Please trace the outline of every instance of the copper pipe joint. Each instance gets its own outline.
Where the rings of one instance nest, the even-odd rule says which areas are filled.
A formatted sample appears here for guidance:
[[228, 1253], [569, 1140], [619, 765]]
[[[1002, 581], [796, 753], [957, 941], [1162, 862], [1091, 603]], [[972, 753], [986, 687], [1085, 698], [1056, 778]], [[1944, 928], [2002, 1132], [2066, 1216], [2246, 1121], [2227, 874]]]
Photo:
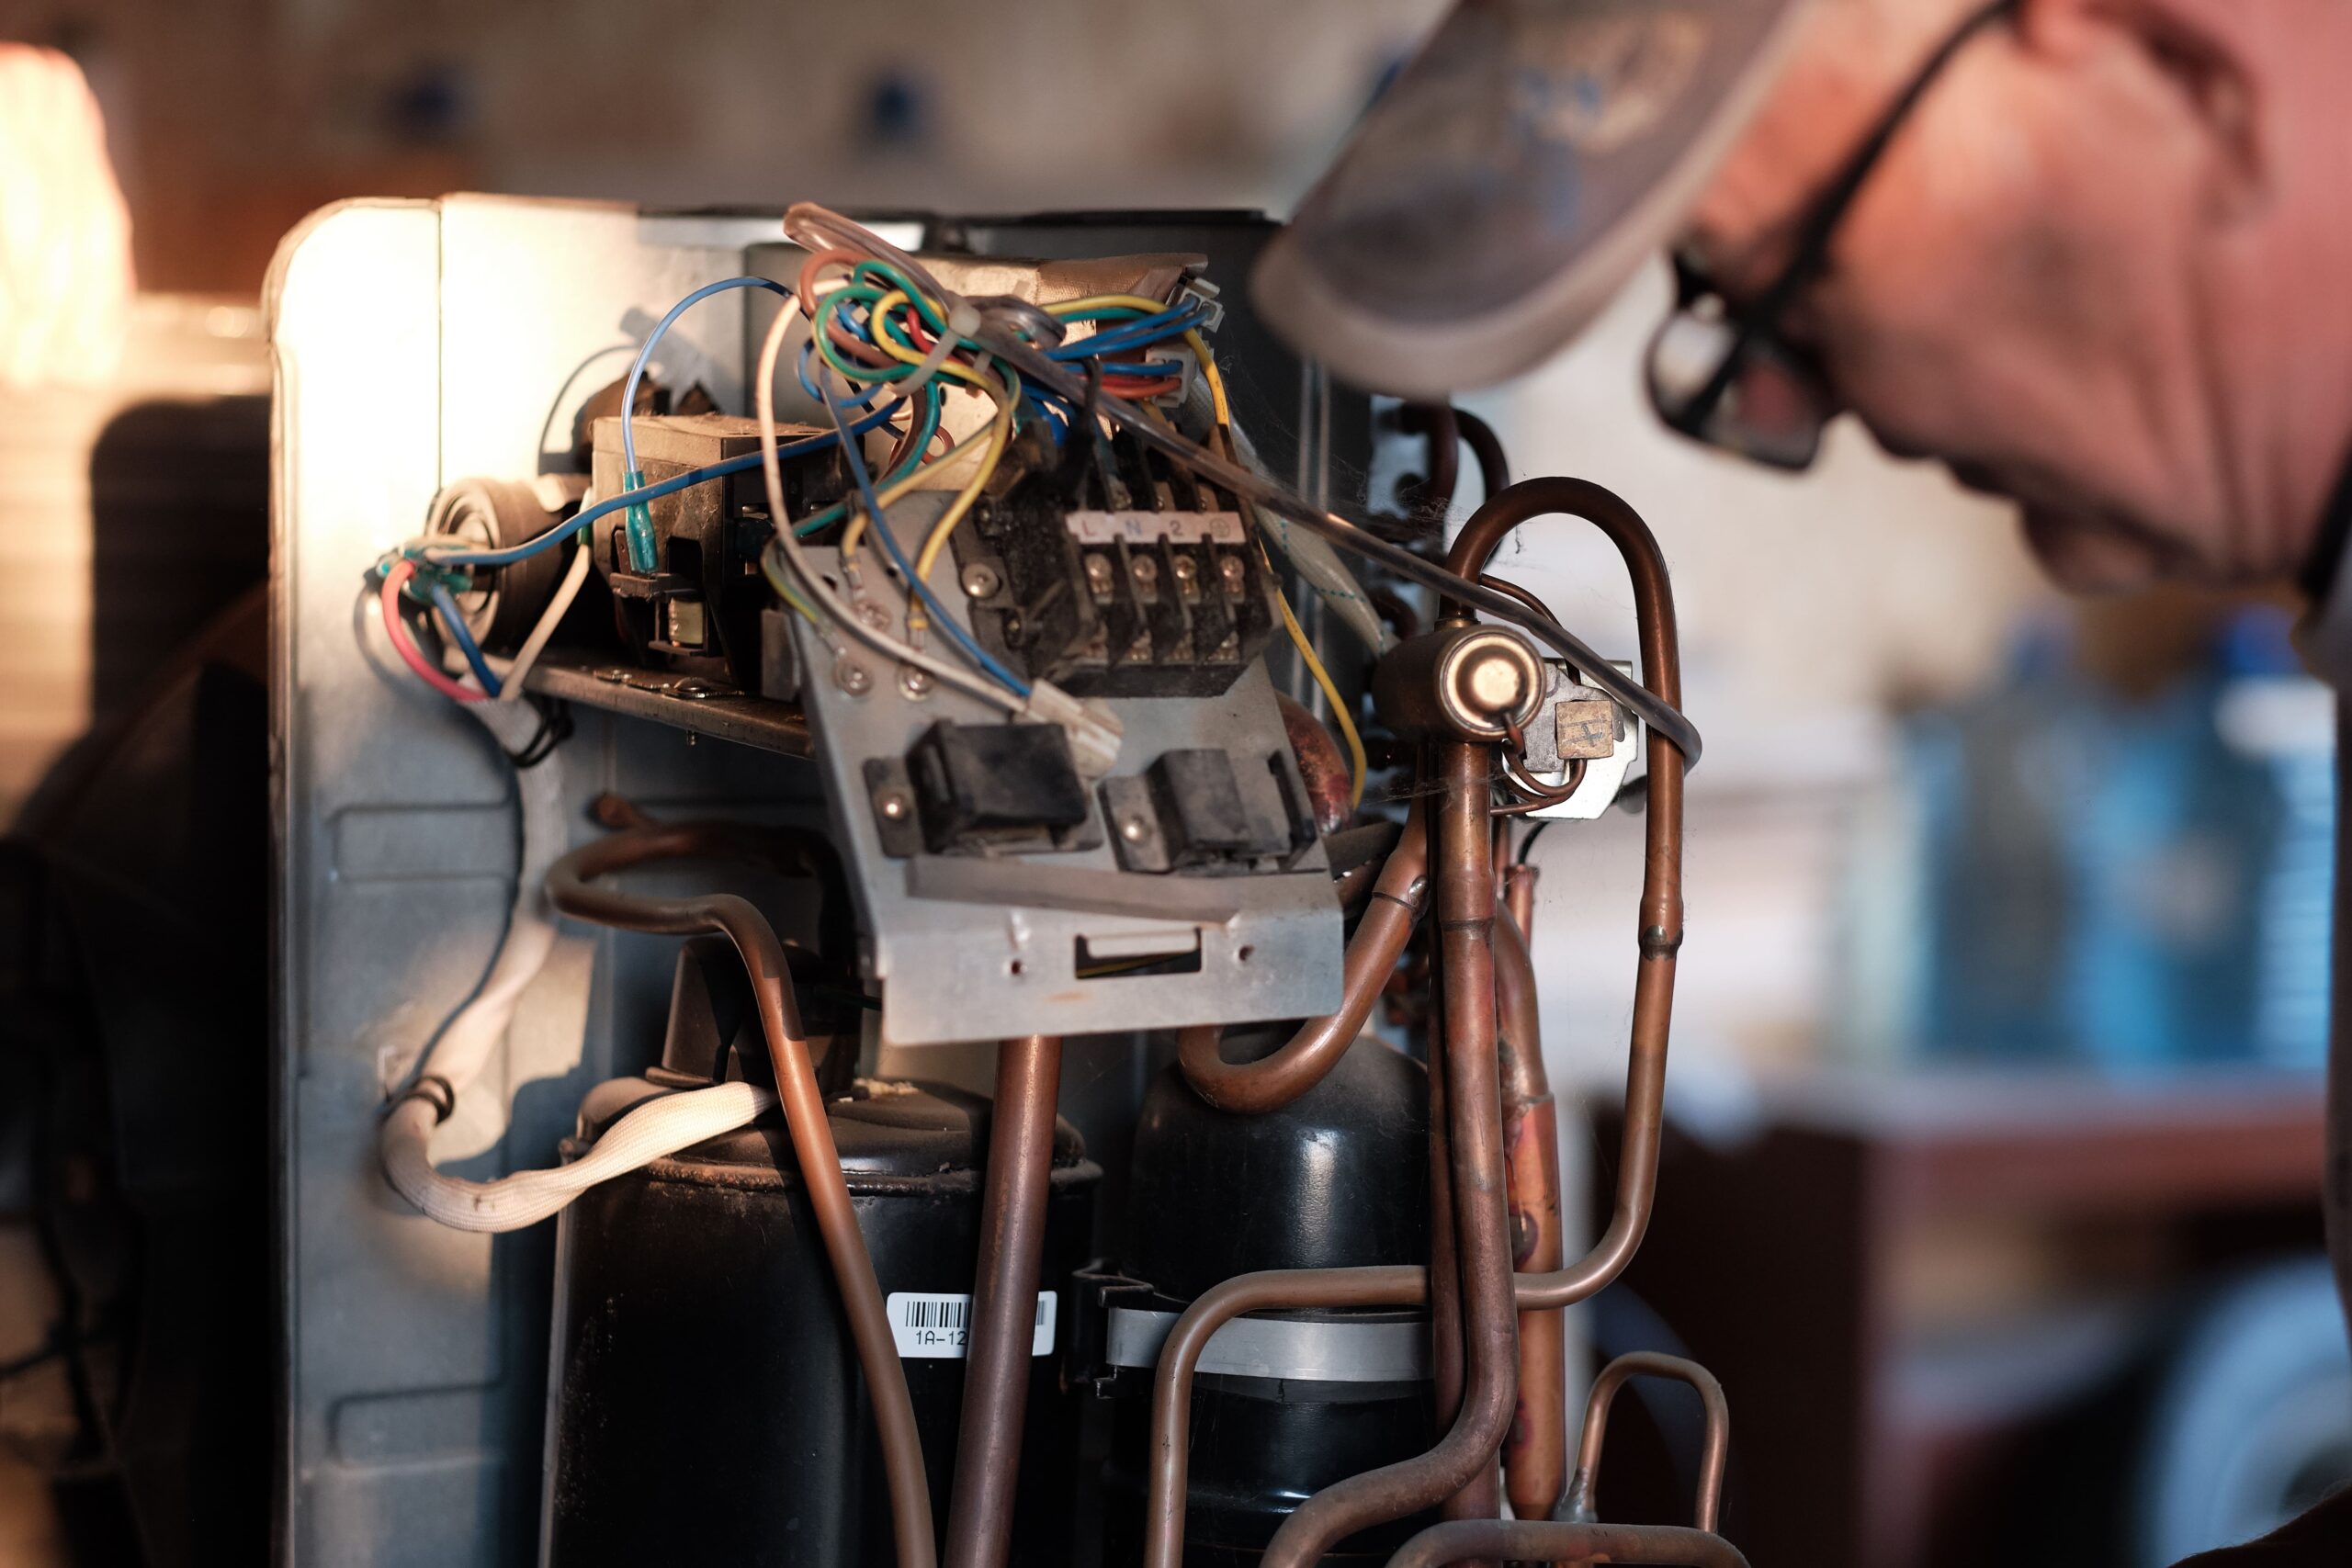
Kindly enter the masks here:
[[1574, 1477], [1558, 1511], [1569, 1521], [1588, 1522], [1594, 1518], [1597, 1474], [1611, 1407], [1617, 1392], [1635, 1376], [1648, 1376], [1683, 1382], [1698, 1392], [1705, 1410], [1705, 1427], [1694, 1508], [1694, 1528], [1713, 1533], [1717, 1523], [1729, 1441], [1728, 1406], [1719, 1382], [1705, 1368], [1690, 1360], [1657, 1353], [1638, 1352], [1619, 1357], [1608, 1364], [1595, 1379], [1589, 1400]]

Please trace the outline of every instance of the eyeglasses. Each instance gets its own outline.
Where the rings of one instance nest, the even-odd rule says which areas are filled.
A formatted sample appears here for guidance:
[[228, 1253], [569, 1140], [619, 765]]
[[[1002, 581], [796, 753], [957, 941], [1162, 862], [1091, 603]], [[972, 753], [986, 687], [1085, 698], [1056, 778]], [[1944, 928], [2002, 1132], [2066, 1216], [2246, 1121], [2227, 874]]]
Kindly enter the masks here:
[[1967, 17], [1929, 56], [1799, 225], [1792, 255], [1777, 278], [1746, 310], [1736, 310], [1695, 257], [1683, 251], [1675, 254], [1676, 308], [1651, 339], [1645, 376], [1652, 406], [1666, 425], [1693, 439], [1772, 467], [1799, 471], [1810, 467], [1838, 407], [1826, 378], [1815, 362], [1782, 336], [1781, 321], [1799, 295], [1820, 276], [1837, 227], [1896, 132], [1939, 73], [1981, 29], [2013, 11], [2017, 0], [1996, 0]]

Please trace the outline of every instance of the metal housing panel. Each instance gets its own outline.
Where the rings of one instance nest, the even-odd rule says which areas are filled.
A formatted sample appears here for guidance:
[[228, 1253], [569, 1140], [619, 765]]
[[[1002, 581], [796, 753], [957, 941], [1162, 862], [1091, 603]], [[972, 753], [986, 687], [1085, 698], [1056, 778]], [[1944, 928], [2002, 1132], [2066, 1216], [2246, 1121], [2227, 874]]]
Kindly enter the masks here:
[[[778, 215], [658, 217], [620, 207], [461, 196], [438, 202], [350, 202], [315, 215], [282, 245], [266, 290], [275, 366], [272, 598], [278, 1189], [285, 1345], [280, 1536], [290, 1564], [441, 1568], [520, 1564], [536, 1554], [553, 1226], [492, 1238], [444, 1230], [409, 1210], [382, 1185], [374, 1147], [384, 1097], [481, 981], [513, 897], [514, 811], [507, 773], [478, 726], [392, 666], [360, 583], [368, 563], [419, 529], [436, 490], [469, 474], [529, 475], [568, 446], [580, 402], [626, 371], [628, 354], [668, 304], [698, 284], [747, 270], [744, 258], [780, 232]], [[938, 964], [971, 981], [951, 1027], [938, 986], [907, 1038], [970, 1040], [1039, 1029], [1118, 1029], [1118, 1036], [1071, 1042], [1064, 1108], [1113, 1164], [1152, 1064], [1128, 1030], [1205, 1019], [1203, 987], [1135, 978], [1097, 987], [1119, 1005], [1061, 1008], [1076, 932], [1151, 922], [1057, 914], [1045, 920], [900, 896], [882, 907], [881, 974]], [[674, 940], [571, 929], [519, 1012], [503, 1054], [435, 1142], [436, 1158], [476, 1179], [551, 1163], [587, 1087], [643, 1065], [658, 1048]], [[663, 815], [824, 821], [818, 770], [718, 710], [703, 723], [744, 746], [582, 707], [577, 736], [556, 754], [584, 838], [590, 797], [613, 789]], [[1176, 980], [1231, 982], [1227, 1020], [1327, 1011], [1338, 1001], [1340, 924], [1318, 846], [1213, 942], [1226, 969]], [[740, 409], [758, 300], [739, 290], [701, 303], [673, 329], [662, 358]], [[1137, 748], [1170, 745], [1229, 718], [1255, 739], [1279, 739], [1262, 670], [1250, 672], [1224, 718], [1204, 710], [1164, 733], [1131, 716]], [[986, 1089], [990, 1050], [932, 1046], [885, 1053], [885, 1066]], [[1025, 988], [1005, 987], [1004, 966], [1028, 941], [1042, 956]], [[998, 996], [1047, 998], [1046, 1011], [991, 1010]]]
[[[775, 232], [775, 218], [666, 220], [587, 205], [456, 198], [441, 203], [352, 203], [324, 210], [288, 239], [273, 268], [268, 295], [276, 372], [272, 580], [280, 1213], [286, 1343], [281, 1538], [294, 1564], [507, 1565], [529, 1560], [536, 1537], [550, 1227], [493, 1238], [447, 1231], [408, 1210], [383, 1187], [373, 1151], [383, 1096], [481, 980], [513, 897], [513, 809], [508, 778], [480, 727], [392, 670], [358, 588], [368, 562], [417, 529], [441, 484], [471, 472], [535, 473], [541, 449], [567, 447], [578, 401], [618, 375], [652, 315], [690, 287], [738, 269], [743, 245]], [[474, 1179], [550, 1163], [584, 1090], [658, 1042], [672, 942], [572, 929], [518, 1014], [504, 1056], [436, 1141], [436, 1156]], [[666, 811], [808, 816], [815, 777], [804, 762], [583, 712], [578, 736], [559, 754], [575, 801], [609, 787]], [[718, 299], [681, 321], [671, 341], [722, 396], [741, 396], [741, 311]]]

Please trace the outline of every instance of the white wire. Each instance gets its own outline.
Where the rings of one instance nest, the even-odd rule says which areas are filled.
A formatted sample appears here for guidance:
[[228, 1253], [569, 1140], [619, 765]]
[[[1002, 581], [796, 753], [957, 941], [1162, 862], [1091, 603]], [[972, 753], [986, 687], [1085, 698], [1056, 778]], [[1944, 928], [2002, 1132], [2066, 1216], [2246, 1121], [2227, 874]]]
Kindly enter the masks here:
[[[1377, 656], [1394, 646], [1396, 639], [1370, 604], [1360, 582], [1340, 558], [1337, 548], [1312, 530], [1295, 529], [1290, 520], [1269, 508], [1260, 508], [1261, 519], [1272, 525], [1264, 531], [1292, 561], [1301, 576]], [[816, 204], [803, 202], [789, 208], [784, 223], [787, 236], [808, 248], [860, 251], [895, 265], [934, 294], [941, 308], [950, 311], [963, 301], [912, 258], [862, 226]], [[1254, 471], [1264, 471], [1238, 431], [1242, 461]]]
[[553, 597], [507, 669], [501, 674], [502, 691], [497, 701], [503, 704], [518, 703], [524, 693], [526, 678], [583, 586], [592, 566], [591, 547], [583, 541], [574, 547], [571, 561]]
[[[795, 536], [785, 502], [775, 412], [774, 378], [782, 340], [789, 320], [788, 312], [779, 311], [765, 338], [755, 377], [755, 400], [764, 479], [776, 541], [786, 563], [805, 593], [820, 604], [840, 626], [886, 657], [921, 669], [948, 686], [1015, 714], [1024, 707], [1023, 699], [987, 680], [917, 649], [862, 620], [808, 562]], [[875, 518], [869, 526], [888, 526], [886, 519]]]
[[486, 1183], [463, 1180], [434, 1170], [427, 1147], [437, 1112], [430, 1102], [413, 1098], [395, 1105], [386, 1121], [379, 1145], [385, 1174], [394, 1188], [432, 1219], [453, 1229], [503, 1233], [533, 1224], [559, 1212], [587, 1188], [704, 1141], [745, 1126], [778, 1102], [774, 1092], [751, 1083], [729, 1082], [692, 1090], [665, 1093], [636, 1107], [603, 1133], [588, 1154], [566, 1166], [515, 1173]]

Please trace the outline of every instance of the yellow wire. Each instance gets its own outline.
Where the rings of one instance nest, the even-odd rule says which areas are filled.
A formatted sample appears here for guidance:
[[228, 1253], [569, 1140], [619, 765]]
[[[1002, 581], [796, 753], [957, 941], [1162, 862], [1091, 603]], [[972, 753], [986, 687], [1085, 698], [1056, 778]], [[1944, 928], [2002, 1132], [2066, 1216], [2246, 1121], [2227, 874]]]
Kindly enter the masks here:
[[1314, 650], [1287, 600], [1277, 584], [1277, 602], [1285, 627], [1306, 670], [1325, 696], [1340, 728], [1349, 751], [1351, 772], [1351, 807], [1360, 806], [1365, 786], [1368, 761], [1365, 750], [1347, 706], [1333, 681]]
[[[956, 526], [974, 504], [994, 471], [1009, 442], [1013, 406], [1010, 390], [1000, 378], [987, 376], [950, 360], [940, 364], [937, 372], [966, 382], [991, 397], [997, 405], [975, 473], [935, 521], [915, 561], [916, 573], [925, 581]], [[938, 462], [920, 468], [878, 493], [876, 500], [885, 507], [918, 486], [935, 483], [940, 469], [957, 461], [965, 449], [960, 447]], [[923, 356], [900, 344], [885, 331], [877, 330], [873, 337], [886, 352], [906, 363], [920, 365]], [[852, 517], [840, 547], [845, 556], [854, 557], [866, 522], [862, 508]], [[876, 300], [870, 314], [877, 322], [899, 304], [910, 302], [905, 290], [894, 290]], [[921, 615], [919, 600], [910, 614]]]
[[[1348, 705], [1311, 645], [1277, 581], [1277, 602], [1285, 628], [1306, 670], [1325, 697], [1340, 729], [1350, 758], [1351, 773], [1351, 808], [1361, 806], [1368, 771], [1367, 755]], [[1231, 451], [1230, 408], [1222, 378], [1206, 345], [1195, 329], [1184, 333], [1186, 346], [1193, 353], [1211, 397], [1218, 428], [1225, 434], [1228, 457]], [[1166, 308], [1136, 296], [1103, 296], [1091, 300], [1071, 302], [1071, 308], [1080, 304], [1123, 304]], [[1261, 538], [1259, 550], [1271, 574], [1272, 568]]]

